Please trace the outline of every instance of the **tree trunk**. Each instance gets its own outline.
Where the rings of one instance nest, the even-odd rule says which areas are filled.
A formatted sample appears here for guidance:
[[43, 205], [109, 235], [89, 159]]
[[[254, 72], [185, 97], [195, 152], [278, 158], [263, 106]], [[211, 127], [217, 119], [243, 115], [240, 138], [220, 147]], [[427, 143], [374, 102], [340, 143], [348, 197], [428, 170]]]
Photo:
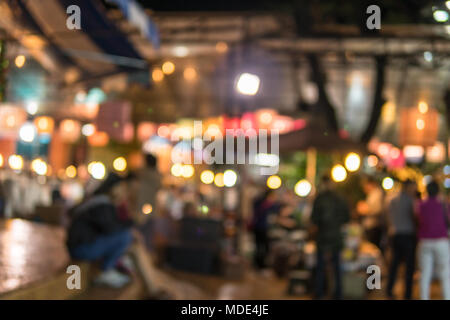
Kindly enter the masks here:
[[387, 59], [386, 56], [376, 56], [376, 78], [374, 98], [371, 112], [370, 116], [369, 121], [366, 128], [361, 136], [360, 141], [365, 144], [368, 143], [375, 133], [381, 114], [383, 105], [386, 101], [383, 97], [383, 91], [385, 80], [385, 67], [387, 63]]
[[331, 104], [328, 98], [325, 88], [326, 78], [325, 73], [322, 69], [319, 63], [317, 56], [312, 54], [307, 55], [307, 56], [311, 69], [311, 78], [315, 83], [317, 87], [318, 93], [318, 100], [316, 105], [318, 106], [320, 111], [324, 111], [325, 113], [326, 121], [330, 129], [337, 133], [339, 128], [334, 107]]

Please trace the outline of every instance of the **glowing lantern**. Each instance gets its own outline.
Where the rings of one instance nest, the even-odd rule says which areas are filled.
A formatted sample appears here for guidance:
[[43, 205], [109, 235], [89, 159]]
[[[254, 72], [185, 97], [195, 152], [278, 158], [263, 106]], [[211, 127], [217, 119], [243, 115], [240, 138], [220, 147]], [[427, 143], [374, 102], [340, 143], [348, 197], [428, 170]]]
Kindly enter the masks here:
[[384, 158], [388, 156], [391, 149], [391, 145], [388, 143], [379, 143], [377, 147], [377, 152], [380, 157]]
[[167, 75], [168, 75], [172, 74], [175, 70], [175, 66], [172, 62], [168, 61], [164, 63], [163, 62], [162, 69], [163, 73]]
[[274, 110], [270, 109], [261, 109], [256, 112], [256, 117], [258, 124], [258, 128], [263, 129], [269, 129], [271, 126], [277, 114]]
[[391, 190], [393, 188], [394, 184], [394, 180], [392, 178], [388, 177], [387, 177], [382, 180], [382, 186], [384, 190]]
[[257, 129], [257, 124], [255, 116], [253, 113], [244, 113], [241, 118], [241, 120], [240, 127], [244, 130], [253, 129]]
[[281, 187], [282, 182], [280, 177], [276, 175], [275, 175], [268, 177], [266, 183], [267, 187], [271, 189], [277, 189]]
[[171, 168], [171, 174], [176, 177], [180, 177], [182, 175], [183, 171], [183, 165], [179, 163], [175, 163]]
[[194, 174], [195, 171], [193, 166], [189, 164], [185, 165], [183, 165], [182, 168], [181, 172], [181, 176], [185, 178], [191, 178]]
[[54, 120], [50, 117], [44, 116], [39, 117], [35, 118], [34, 123], [36, 127], [39, 134], [50, 134], [53, 132], [54, 128]]
[[293, 130], [294, 125], [293, 121], [290, 117], [286, 116], [284, 116], [276, 115], [271, 125], [271, 129], [273, 129], [278, 130], [280, 134], [288, 132]]
[[227, 170], [224, 172], [223, 179], [224, 185], [227, 187], [231, 187], [235, 185], [237, 181], [237, 175], [235, 171], [231, 170]]
[[214, 173], [210, 170], [206, 170], [202, 172], [200, 176], [200, 180], [205, 184], [210, 184], [214, 182]]
[[101, 162], [91, 162], [88, 166], [88, 171], [94, 179], [98, 180], [102, 180], [105, 177], [106, 173], [106, 169], [105, 165]]
[[203, 134], [207, 134], [205, 133], [211, 128], [212, 131], [216, 131], [217, 130], [220, 135], [224, 127], [224, 122], [225, 120], [223, 116], [220, 117], [208, 118], [204, 121], [203, 122]]
[[373, 155], [369, 155], [367, 158], [367, 165], [370, 167], [376, 167], [378, 163], [378, 160], [377, 156]]
[[436, 110], [431, 108], [425, 108], [423, 104], [416, 108], [406, 108], [401, 110], [400, 118], [399, 141], [402, 146], [407, 145], [413, 145], [426, 147], [435, 145], [439, 129], [438, 114]]
[[426, 151], [426, 157], [429, 162], [437, 163], [441, 163], [444, 162], [445, 158], [445, 148], [443, 143], [439, 142], [437, 142], [434, 146], [428, 147]]
[[148, 140], [150, 137], [154, 135], [156, 131], [156, 125], [150, 122], [142, 122], [138, 125], [137, 132], [137, 136], [139, 140], [139, 141], [143, 142]]
[[423, 130], [425, 127], [425, 123], [423, 119], [417, 119], [416, 122], [416, 126], [418, 130]]
[[66, 168], [65, 173], [68, 178], [75, 178], [77, 174], [77, 170], [75, 166], [71, 165]]
[[295, 193], [299, 196], [301, 197], [305, 197], [311, 192], [312, 188], [312, 186], [310, 182], [304, 179], [303, 179], [299, 181], [298, 181], [295, 186], [294, 189]]
[[24, 162], [22, 157], [18, 155], [11, 155], [8, 160], [8, 163], [11, 169], [16, 170], [20, 170], [23, 168]]
[[188, 67], [184, 70], [183, 75], [186, 81], [194, 81], [197, 77], [197, 73], [194, 67]]
[[168, 138], [170, 135], [170, 129], [168, 125], [161, 124], [158, 128], [157, 132], [158, 136], [165, 138]]
[[423, 147], [421, 146], [408, 145], [403, 148], [403, 153], [407, 161], [415, 163], [417, 163], [421, 161], [423, 157], [425, 152]]
[[92, 120], [96, 118], [98, 114], [99, 110], [99, 105], [98, 103], [90, 102], [83, 105], [79, 106], [76, 107], [77, 111], [82, 117]]
[[82, 130], [82, 134], [87, 137], [88, 137], [94, 134], [96, 130], [95, 125], [88, 123], [90, 124], [87, 124], [83, 125]]
[[424, 101], [420, 101], [418, 105], [418, 108], [419, 112], [423, 114], [427, 113], [429, 108], [428, 109], [428, 104]]
[[43, 160], [39, 159], [36, 159], [31, 162], [31, 167], [34, 172], [39, 175], [46, 175], [48, 170], [48, 166], [47, 165]]
[[228, 50], [228, 46], [225, 42], [221, 41], [219, 41], [218, 43], [217, 41], [215, 48], [217, 52], [222, 53], [226, 52]]
[[260, 78], [256, 75], [248, 73], [244, 73], [239, 76], [236, 86], [236, 90], [237, 88], [238, 92], [244, 95], [249, 95], [253, 96], [254, 95], [258, 92], [260, 85]]
[[345, 168], [341, 165], [336, 165], [332, 168], [331, 173], [332, 179], [336, 182], [341, 182], [345, 180], [347, 176], [347, 172]]
[[208, 125], [206, 130], [204, 134], [208, 139], [217, 138], [222, 136], [222, 132], [218, 124], [211, 124], [209, 125]]
[[88, 141], [91, 146], [96, 147], [102, 147], [106, 146], [109, 142], [109, 137], [107, 133], [102, 131], [96, 131], [95, 133], [88, 137]]
[[151, 204], [147, 203], [142, 206], [142, 213], [146, 215], [150, 214], [153, 210], [153, 208]]
[[123, 157], [117, 157], [113, 162], [113, 168], [117, 171], [122, 172], [126, 170], [127, 166], [127, 162], [125, 158]]
[[345, 167], [346, 167], [348, 171], [353, 172], [357, 171], [359, 169], [361, 161], [360, 158], [361, 157], [357, 154], [352, 152], [350, 153], [349, 153], [345, 159]]
[[153, 68], [152, 75], [152, 80], [155, 82], [159, 82], [163, 80], [164, 76], [164, 74], [160, 69], [156, 68], [154, 70]]
[[16, 134], [22, 125], [26, 122], [27, 118], [27, 114], [25, 110], [21, 108], [10, 105], [0, 104], [0, 132], [3, 134], [7, 134], [12, 135]]
[[29, 143], [33, 142], [37, 134], [37, 130], [34, 124], [30, 122], [26, 122], [20, 129], [19, 134], [20, 139], [24, 142]]
[[63, 120], [60, 124], [59, 130], [60, 136], [63, 141], [68, 143], [72, 143], [76, 142], [79, 138], [81, 133], [81, 125], [79, 121], [74, 120], [70, 119], [65, 119], [67, 120]]
[[15, 59], [15, 64], [18, 68], [22, 68], [24, 65], [26, 61], [26, 57], [23, 55], [18, 55]]
[[[234, 130], [240, 129], [241, 122], [240, 118], [236, 117], [232, 117], [234, 118], [225, 118], [224, 120], [224, 124], [225, 130], [229, 129]], [[225, 133], [226, 135], [226, 132]]]
[[189, 119], [183, 119], [170, 129], [170, 136], [172, 141], [185, 140], [190, 139], [192, 138], [194, 134], [194, 130], [193, 121]]
[[214, 184], [218, 187], [223, 187], [224, 185], [224, 174], [222, 173], [217, 173], [215, 176], [214, 180]]

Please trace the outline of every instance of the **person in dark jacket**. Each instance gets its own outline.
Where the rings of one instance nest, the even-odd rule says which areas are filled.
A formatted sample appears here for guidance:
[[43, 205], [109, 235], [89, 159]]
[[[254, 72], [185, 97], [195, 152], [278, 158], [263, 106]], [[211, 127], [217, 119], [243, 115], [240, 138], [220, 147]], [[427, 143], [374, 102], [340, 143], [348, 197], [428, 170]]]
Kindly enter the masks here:
[[389, 228], [389, 232], [391, 236], [391, 240], [392, 258], [389, 269], [389, 278], [387, 288], [387, 297], [394, 298], [393, 293], [393, 289], [396, 281], [398, 268], [403, 261], [406, 267], [405, 278], [405, 289], [404, 298], [408, 300], [412, 298], [413, 278], [415, 269], [416, 235], [416, 225], [414, 208], [415, 204], [416, 185], [414, 181], [410, 180], [403, 181], [401, 192], [394, 198], [390, 202], [388, 208]]
[[118, 175], [111, 173], [90, 198], [86, 200], [78, 206], [71, 210], [71, 224], [68, 231], [67, 246], [70, 254], [73, 259], [85, 261], [94, 261], [101, 260], [101, 266], [102, 272], [94, 281], [100, 285], [107, 285], [113, 287], [121, 287], [128, 283], [130, 278], [116, 270], [115, 268], [119, 260], [124, 254], [129, 247], [133, 239], [132, 233], [128, 225], [124, 223], [119, 219], [116, 205], [113, 201], [120, 198], [122, 180]]
[[255, 265], [258, 269], [262, 269], [265, 267], [265, 263], [266, 257], [268, 253], [269, 248], [268, 227], [268, 218], [269, 214], [277, 210], [278, 204], [276, 201], [276, 194], [271, 190], [267, 190], [263, 195], [254, 202], [253, 207], [253, 214], [252, 229], [254, 236], [255, 244], [256, 248], [254, 257], [254, 261]]
[[334, 285], [334, 299], [340, 299], [342, 293], [340, 256], [343, 245], [343, 241], [342, 228], [344, 224], [348, 223], [350, 219], [350, 215], [347, 203], [333, 190], [333, 184], [328, 176], [323, 176], [321, 182], [322, 190], [315, 199], [313, 205], [311, 220], [316, 228], [316, 251], [317, 257], [316, 264], [315, 295], [317, 299], [323, 299], [325, 292], [325, 285], [327, 258], [331, 258], [331, 262], [333, 266], [335, 280]]

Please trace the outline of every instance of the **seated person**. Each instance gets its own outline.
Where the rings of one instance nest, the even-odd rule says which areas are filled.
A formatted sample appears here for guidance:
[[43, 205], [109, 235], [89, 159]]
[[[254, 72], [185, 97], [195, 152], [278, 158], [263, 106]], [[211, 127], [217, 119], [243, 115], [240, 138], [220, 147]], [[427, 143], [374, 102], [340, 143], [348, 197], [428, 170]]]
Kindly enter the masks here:
[[119, 219], [117, 209], [115, 202], [123, 200], [122, 180], [118, 175], [111, 173], [95, 192], [92, 196], [71, 210], [70, 214], [71, 218], [71, 223], [68, 231], [67, 246], [70, 254], [73, 259], [88, 261], [92, 261], [101, 260], [101, 274], [95, 279], [95, 283], [101, 285], [105, 285], [117, 288], [122, 287], [130, 281], [130, 277], [116, 270], [116, 266], [119, 260], [127, 250], [132, 242], [133, 237], [130, 228]]

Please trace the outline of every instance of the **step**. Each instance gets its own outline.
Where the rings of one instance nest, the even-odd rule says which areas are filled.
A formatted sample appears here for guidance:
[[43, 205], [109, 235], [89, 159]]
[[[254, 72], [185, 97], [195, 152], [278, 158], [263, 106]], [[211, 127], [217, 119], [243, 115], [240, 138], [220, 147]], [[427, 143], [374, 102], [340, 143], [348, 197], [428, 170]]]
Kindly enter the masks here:
[[[77, 290], [78, 289], [71, 290], [67, 288], [67, 283], [68, 275], [65, 269], [64, 270], [48, 277], [48, 278], [41, 280], [21, 288], [10, 291], [0, 295], [0, 299], [5, 300], [64, 300], [73, 298], [88, 288], [89, 284], [89, 276], [81, 276], [81, 289]], [[80, 266], [81, 274], [84, 275], [88, 275], [91, 268], [88, 263], [76, 264]]]
[[146, 289], [142, 280], [138, 275], [134, 275], [130, 284], [122, 288], [118, 289], [102, 287], [94, 286], [89, 286], [85, 291], [78, 295], [72, 297], [72, 299], [79, 300], [139, 300], [148, 298]]

